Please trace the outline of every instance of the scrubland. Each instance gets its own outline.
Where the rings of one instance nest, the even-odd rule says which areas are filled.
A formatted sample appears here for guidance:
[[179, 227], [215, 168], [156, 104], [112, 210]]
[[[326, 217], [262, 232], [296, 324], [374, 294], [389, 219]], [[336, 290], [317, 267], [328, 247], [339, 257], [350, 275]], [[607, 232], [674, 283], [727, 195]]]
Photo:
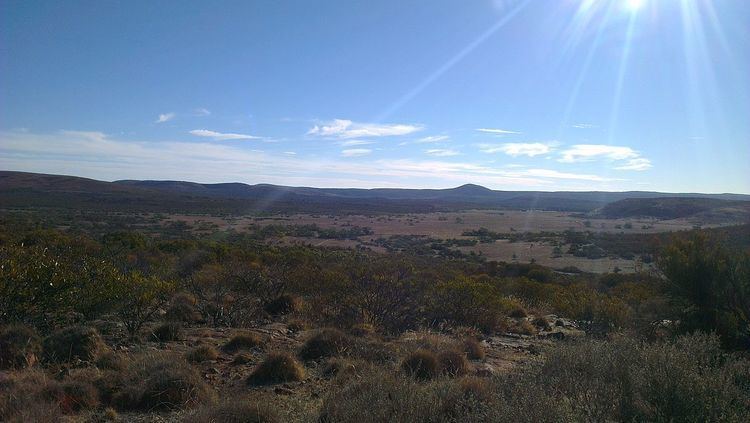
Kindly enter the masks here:
[[746, 245], [729, 243], [709, 231], [695, 231], [667, 239], [654, 252], [653, 267], [628, 274], [558, 271], [533, 263], [517, 263], [409, 248], [380, 252], [295, 245], [270, 245], [265, 239], [236, 233], [213, 236], [154, 234], [131, 229], [90, 231], [52, 228], [29, 221], [5, 219], [0, 228], [0, 421], [55, 421], [318, 422], [587, 421], [747, 421], [750, 417], [750, 257]]

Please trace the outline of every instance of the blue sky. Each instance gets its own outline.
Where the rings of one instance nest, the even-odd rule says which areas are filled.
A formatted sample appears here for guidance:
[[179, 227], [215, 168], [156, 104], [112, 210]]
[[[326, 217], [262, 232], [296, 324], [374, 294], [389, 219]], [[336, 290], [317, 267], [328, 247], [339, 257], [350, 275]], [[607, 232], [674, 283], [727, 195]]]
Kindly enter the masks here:
[[641, 190], [750, 193], [750, 2], [727, 0], [630, 0], [358, 1], [269, 0], [210, 2], [188, 1], [5, 1], [0, 2], [0, 165], [2, 169], [77, 175], [101, 179], [170, 179], [338, 187], [453, 187], [467, 182], [507, 190]]

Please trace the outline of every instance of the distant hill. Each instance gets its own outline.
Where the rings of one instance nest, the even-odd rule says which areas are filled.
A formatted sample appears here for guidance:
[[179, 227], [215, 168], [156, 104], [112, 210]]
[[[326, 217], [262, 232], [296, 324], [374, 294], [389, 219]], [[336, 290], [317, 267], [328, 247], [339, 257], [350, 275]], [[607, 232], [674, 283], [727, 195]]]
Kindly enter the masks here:
[[446, 189], [361, 189], [292, 187], [264, 184], [250, 185], [242, 183], [205, 184], [181, 181], [126, 180], [107, 182], [78, 177], [5, 171], [0, 171], [0, 204], [4, 207], [55, 207], [145, 211], [219, 212], [236, 213], [265, 211], [270, 212], [353, 213], [398, 213], [444, 211], [478, 208], [515, 209], [535, 209], [580, 212], [591, 212], [598, 210], [605, 215], [631, 212], [618, 212], [618, 207], [607, 209], [605, 205], [627, 199], [652, 198], [665, 198], [725, 200], [750, 200], [750, 196], [733, 194], [669, 194], [654, 192], [567, 192], [498, 191], [472, 184]]
[[713, 217], [727, 217], [731, 215], [737, 218], [750, 217], [750, 201], [727, 200], [712, 198], [661, 197], [663, 198], [632, 198], [615, 201], [604, 206], [598, 213], [607, 218], [618, 218], [651, 217], [661, 219], [671, 219], [700, 216], [709, 220]]

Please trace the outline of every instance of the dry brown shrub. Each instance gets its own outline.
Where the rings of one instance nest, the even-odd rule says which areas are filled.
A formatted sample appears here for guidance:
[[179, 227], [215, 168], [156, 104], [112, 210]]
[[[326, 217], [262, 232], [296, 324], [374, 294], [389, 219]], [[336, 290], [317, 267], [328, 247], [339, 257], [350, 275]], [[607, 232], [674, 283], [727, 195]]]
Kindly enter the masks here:
[[216, 360], [219, 355], [218, 351], [212, 346], [208, 345], [201, 345], [189, 351], [186, 355], [186, 359], [191, 362], [195, 363], [199, 363], [207, 361]]
[[33, 366], [36, 362], [41, 350], [41, 345], [40, 340], [33, 328], [23, 325], [11, 325], [4, 328], [0, 331], [0, 369], [4, 369], [21, 368]]
[[56, 363], [69, 362], [76, 360], [89, 361], [94, 361], [99, 355], [105, 351], [106, 346], [96, 330], [90, 327], [78, 326], [71, 326], [57, 331], [46, 337], [43, 342], [43, 353], [45, 360]]
[[241, 334], [238, 334], [232, 337], [227, 343], [222, 346], [222, 350], [228, 353], [234, 353], [241, 350], [250, 350], [261, 347], [263, 344], [261, 337], [254, 333], [245, 333]]
[[319, 331], [307, 340], [300, 350], [299, 355], [303, 360], [313, 360], [330, 357], [345, 355], [351, 351], [353, 344], [352, 339], [340, 330], [331, 328], [326, 328]]
[[200, 409], [193, 415], [189, 416], [183, 420], [186, 423], [276, 423], [281, 421], [276, 412], [267, 404], [259, 402], [250, 402], [243, 400], [228, 401], [214, 406], [204, 407]]
[[253, 372], [247, 379], [248, 385], [263, 385], [299, 381], [303, 379], [305, 375], [304, 367], [291, 355], [286, 353], [271, 353], [266, 358]]
[[440, 365], [441, 372], [445, 375], [453, 377], [465, 375], [469, 370], [470, 366], [463, 352], [452, 350], [447, 350], [439, 353], [437, 357]]
[[437, 358], [435, 354], [428, 350], [421, 349], [410, 353], [402, 362], [400, 366], [402, 372], [419, 380], [429, 380], [434, 378], [440, 374], [440, 366]]
[[464, 350], [466, 353], [468, 358], [474, 360], [483, 360], [485, 357], [485, 350], [481, 343], [477, 339], [473, 338], [466, 338], [463, 342]]

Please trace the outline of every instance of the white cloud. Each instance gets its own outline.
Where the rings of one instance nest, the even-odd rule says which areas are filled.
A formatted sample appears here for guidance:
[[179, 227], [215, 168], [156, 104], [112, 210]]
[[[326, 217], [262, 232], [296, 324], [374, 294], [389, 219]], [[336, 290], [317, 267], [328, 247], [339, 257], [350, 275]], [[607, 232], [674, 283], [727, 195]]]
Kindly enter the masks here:
[[195, 136], [211, 138], [218, 141], [229, 140], [241, 140], [256, 139], [260, 139], [261, 137], [254, 136], [245, 134], [229, 133], [222, 133], [214, 131], [203, 129], [190, 130], [189, 133]]
[[421, 138], [416, 141], [416, 143], [433, 143], [445, 141], [449, 139], [450, 139], [450, 137], [446, 135], [435, 135], [433, 136], [428, 136]]
[[480, 144], [479, 146], [481, 151], [485, 153], [496, 153], [501, 152], [514, 157], [523, 156], [533, 157], [539, 155], [550, 153], [552, 151], [554, 143], [505, 143], [496, 145], [490, 144]]
[[172, 112], [168, 112], [170, 113], [159, 114], [157, 119], [154, 123], [163, 123], [171, 120], [175, 118], [176, 117], [176, 113]]
[[639, 157], [639, 153], [629, 147], [594, 144], [581, 144], [579, 145], [574, 145], [567, 149], [562, 151], [559, 161], [567, 163], [590, 161], [598, 159], [617, 160], [623, 160], [637, 158]]
[[652, 165], [650, 160], [646, 158], [637, 158], [633, 159], [629, 159], [625, 164], [614, 168], [619, 170], [623, 170], [644, 171], [650, 169]]
[[596, 128], [596, 125], [585, 123], [579, 123], [577, 124], [570, 125], [574, 128], [581, 129], [587, 129]]
[[368, 145], [373, 144], [373, 142], [372, 141], [358, 140], [349, 140], [345, 141], [342, 141], [338, 144], [345, 147], [351, 146]]
[[297, 153], [293, 151], [286, 151], [282, 153], [285, 153], [283, 154], [290, 155], [296, 155]]
[[513, 131], [500, 129], [492, 128], [477, 128], [476, 131], [500, 135], [520, 134], [520, 132]]
[[450, 149], [430, 149], [425, 151], [426, 154], [439, 157], [455, 156], [460, 154], [458, 151]]
[[423, 129], [422, 126], [405, 124], [384, 124], [362, 123], [356, 123], [350, 120], [336, 119], [322, 126], [316, 125], [307, 132], [308, 135], [313, 135], [327, 137], [346, 139], [354, 138], [394, 136], [405, 135], [419, 131]]
[[194, 114], [197, 116], [207, 116], [211, 115], [211, 111], [205, 108], [198, 108], [194, 110]]
[[[59, 174], [71, 174], [103, 180], [128, 179], [158, 179], [183, 180], [207, 183], [234, 181], [288, 185], [343, 187], [383, 187], [442, 188], [469, 183], [475, 183], [498, 189], [590, 190], [595, 189], [625, 189], [622, 184], [614, 184], [615, 180], [588, 174], [569, 173], [546, 169], [504, 168], [469, 162], [451, 162], [435, 160], [385, 159], [371, 161], [351, 161], [336, 157], [320, 157], [256, 151], [249, 149], [247, 143], [144, 141], [115, 138], [101, 132], [87, 131], [62, 131], [54, 133], [26, 133], [0, 130], [0, 169]], [[370, 150], [355, 149], [340, 154], [352, 156], [370, 154]]]
[[606, 181], [610, 181], [615, 180], [594, 175], [588, 174], [576, 174], [547, 169], [529, 169], [519, 173], [523, 175], [547, 178], [560, 179], [582, 180], [603, 182]]
[[359, 148], [357, 149], [348, 149], [342, 150], [341, 155], [345, 157], [355, 157], [367, 155], [371, 153], [373, 151], [370, 149]]

